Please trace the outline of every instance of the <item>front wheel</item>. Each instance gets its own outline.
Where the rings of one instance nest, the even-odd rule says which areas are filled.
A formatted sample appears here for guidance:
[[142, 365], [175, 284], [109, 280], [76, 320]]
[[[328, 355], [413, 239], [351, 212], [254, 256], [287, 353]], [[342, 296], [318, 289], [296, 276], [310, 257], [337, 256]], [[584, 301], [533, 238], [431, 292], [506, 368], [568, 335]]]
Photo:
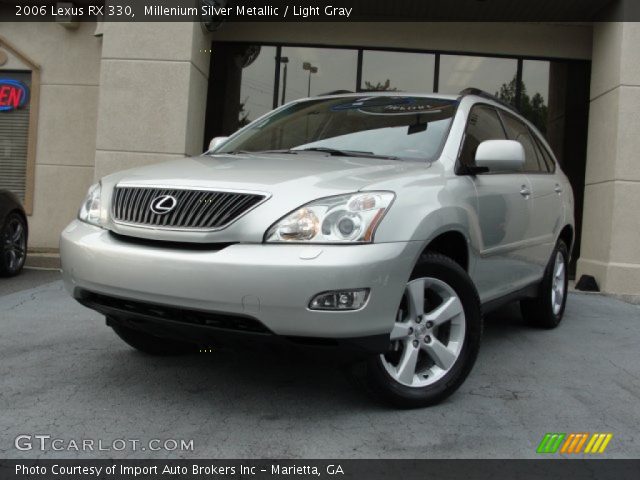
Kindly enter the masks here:
[[482, 316], [477, 292], [469, 276], [457, 263], [440, 254], [428, 253], [422, 257], [412, 274], [405, 290], [390, 337], [391, 343], [390, 350], [371, 359], [368, 364], [367, 377], [371, 387], [394, 405], [405, 408], [423, 407], [438, 403], [453, 393], [463, 382], [473, 367], [479, 350], [482, 328]]

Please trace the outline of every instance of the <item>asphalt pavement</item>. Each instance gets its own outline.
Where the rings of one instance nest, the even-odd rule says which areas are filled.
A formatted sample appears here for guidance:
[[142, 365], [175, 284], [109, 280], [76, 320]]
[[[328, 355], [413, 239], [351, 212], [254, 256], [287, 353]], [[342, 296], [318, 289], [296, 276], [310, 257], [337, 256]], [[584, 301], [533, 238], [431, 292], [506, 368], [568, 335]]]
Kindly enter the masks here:
[[[516, 308], [505, 308], [487, 320], [483, 346], [474, 370], [459, 391], [438, 407], [416, 410], [394, 410], [373, 400], [345, 369], [331, 362], [270, 353], [215, 350], [183, 357], [157, 358], [137, 353], [117, 338], [100, 315], [74, 302], [64, 290], [57, 272], [26, 270], [22, 277], [0, 280], [0, 458], [504, 458], [537, 458], [536, 448], [546, 432], [608, 432], [614, 436], [602, 458], [640, 458], [640, 307], [600, 295], [570, 294], [563, 324], [552, 332], [525, 327]], [[93, 449], [83, 450], [82, 440], [93, 440]]]

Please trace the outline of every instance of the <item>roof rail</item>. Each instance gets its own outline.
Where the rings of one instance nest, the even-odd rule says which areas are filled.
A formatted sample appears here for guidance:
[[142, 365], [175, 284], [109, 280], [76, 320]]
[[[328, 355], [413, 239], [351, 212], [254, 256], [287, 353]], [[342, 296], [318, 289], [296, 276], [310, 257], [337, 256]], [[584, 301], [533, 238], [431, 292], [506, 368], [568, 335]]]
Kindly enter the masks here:
[[477, 88], [470, 87], [463, 90], [458, 93], [462, 97], [472, 95], [491, 100], [520, 115], [521, 115], [517, 108], [510, 104], [487, 92]]
[[331, 95], [348, 94], [355, 93], [355, 92], [348, 90], [341, 89], [337, 90], [331, 91], [317, 95], [318, 96], [327, 96]]

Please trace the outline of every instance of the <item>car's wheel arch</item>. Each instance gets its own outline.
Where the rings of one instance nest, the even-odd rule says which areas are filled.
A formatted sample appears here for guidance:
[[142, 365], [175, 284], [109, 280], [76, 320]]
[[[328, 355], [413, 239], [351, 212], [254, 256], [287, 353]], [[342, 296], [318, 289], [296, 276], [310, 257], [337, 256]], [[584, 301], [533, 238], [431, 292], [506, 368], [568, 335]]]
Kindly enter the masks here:
[[571, 259], [575, 240], [575, 234], [573, 225], [567, 223], [560, 231], [556, 239], [556, 244], [561, 240], [564, 242], [568, 250], [570, 260]]

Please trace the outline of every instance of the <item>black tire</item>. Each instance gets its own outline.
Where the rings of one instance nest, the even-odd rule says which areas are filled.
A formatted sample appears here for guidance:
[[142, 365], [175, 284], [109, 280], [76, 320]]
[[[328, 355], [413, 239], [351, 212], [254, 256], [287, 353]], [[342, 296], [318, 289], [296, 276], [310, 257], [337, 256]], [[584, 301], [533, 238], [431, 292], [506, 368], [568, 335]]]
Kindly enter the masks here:
[[9, 277], [17, 275], [23, 268], [26, 260], [28, 232], [26, 222], [23, 216], [16, 212], [12, 212], [7, 217], [0, 231], [0, 277]]
[[[520, 307], [522, 315], [526, 323], [537, 328], [552, 329], [558, 326], [562, 320], [566, 304], [568, 289], [568, 275], [566, 270], [569, 263], [569, 258], [567, 246], [562, 240], [559, 240], [553, 252], [550, 260], [546, 268], [544, 276], [539, 288], [538, 295], [533, 298], [520, 300]], [[562, 256], [564, 262], [563, 297], [559, 310], [554, 311], [552, 298], [553, 298], [554, 275], [555, 271], [556, 259], [558, 255]]]
[[120, 325], [112, 325], [113, 330], [122, 340], [135, 349], [146, 354], [157, 356], [172, 356], [193, 353], [197, 351], [196, 345], [155, 336], [133, 329]]
[[414, 408], [430, 406], [439, 403], [457, 390], [469, 374], [476, 360], [479, 350], [483, 326], [480, 302], [476, 288], [465, 270], [448, 257], [435, 253], [427, 253], [421, 257], [411, 276], [410, 281], [425, 277], [436, 278], [451, 287], [458, 297], [464, 312], [465, 332], [462, 347], [455, 362], [443, 377], [431, 385], [423, 386], [408, 386], [399, 382], [390, 375], [383, 364], [382, 356], [377, 355], [368, 361], [366, 378], [370, 388], [385, 400], [400, 408]]

